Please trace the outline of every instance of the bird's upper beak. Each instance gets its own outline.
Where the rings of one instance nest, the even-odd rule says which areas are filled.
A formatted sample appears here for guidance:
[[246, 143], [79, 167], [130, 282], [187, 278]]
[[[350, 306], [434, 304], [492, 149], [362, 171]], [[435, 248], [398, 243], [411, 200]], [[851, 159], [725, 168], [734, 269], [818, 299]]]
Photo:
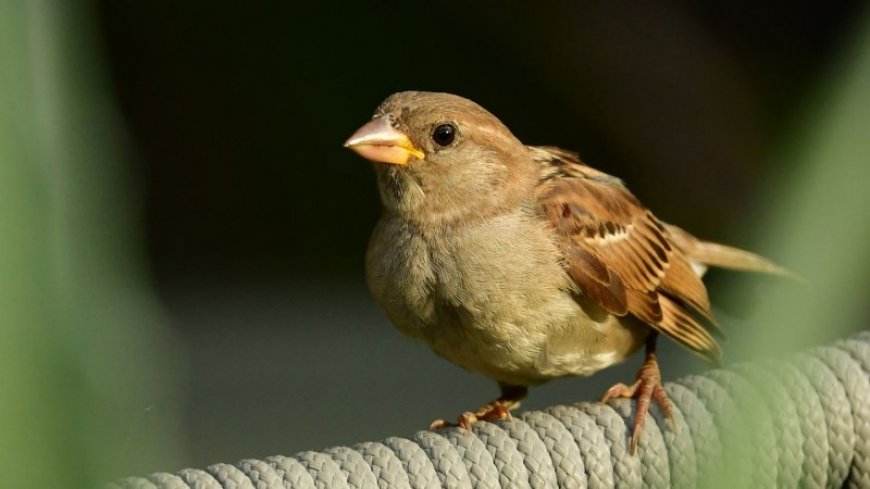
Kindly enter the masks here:
[[392, 120], [389, 114], [375, 118], [355, 131], [344, 143], [344, 147], [351, 149], [364, 158], [377, 162], [403, 165], [407, 165], [412, 157], [419, 159], [424, 158], [424, 153], [415, 147], [406, 134], [393, 127]]

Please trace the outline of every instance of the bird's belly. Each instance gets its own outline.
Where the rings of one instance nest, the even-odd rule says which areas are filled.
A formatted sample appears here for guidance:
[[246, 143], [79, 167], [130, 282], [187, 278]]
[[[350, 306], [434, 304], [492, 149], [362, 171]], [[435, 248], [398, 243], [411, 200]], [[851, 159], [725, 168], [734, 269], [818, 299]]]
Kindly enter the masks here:
[[622, 360], [640, 345], [647, 329], [609, 314], [576, 296], [571, 280], [562, 267], [548, 230], [532, 219], [508, 215], [444, 238], [421, 236], [399, 220], [383, 220], [375, 230], [367, 258], [367, 274], [371, 290], [394, 324], [404, 333], [424, 341], [439, 355], [465, 368], [509, 384], [528, 385], [538, 384], [554, 377], [590, 374]]
[[587, 314], [588, 309], [581, 307], [581, 311], [574, 319], [571, 326], [550, 337], [542, 355], [537, 358], [536, 368], [540, 375], [551, 378], [569, 375], [586, 376], [623, 361], [640, 348], [651, 329], [636, 319], [629, 317], [619, 317], [608, 314], [599, 315], [599, 311], [591, 315]]
[[[441, 321], [428, 331], [424, 339], [436, 353], [465, 368], [509, 384], [518, 385], [536, 385], [551, 379], [566, 376], [586, 376], [622, 361], [639, 348], [649, 331], [647, 327], [634, 320], [608, 315], [590, 317], [574, 300], [570, 294], [566, 294], [561, 304], [536, 313], [534, 311], [512, 321], [505, 318], [496, 324], [488, 324], [478, 318], [468, 318]], [[560, 315], [553, 312], [561, 309], [566, 312]]]

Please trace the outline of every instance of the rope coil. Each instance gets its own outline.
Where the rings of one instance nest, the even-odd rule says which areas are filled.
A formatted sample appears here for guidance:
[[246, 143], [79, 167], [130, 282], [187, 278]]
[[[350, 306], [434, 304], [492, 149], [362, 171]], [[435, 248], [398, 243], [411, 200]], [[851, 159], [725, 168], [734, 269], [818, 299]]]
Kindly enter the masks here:
[[236, 465], [216, 464], [203, 470], [191, 469], [122, 479], [107, 486], [111, 489], [443, 489], [525, 489], [751, 487], [870, 488], [870, 330], [850, 338], [794, 355], [784, 360], [737, 365], [685, 378], [665, 385], [675, 413], [672, 428], [654, 405], [639, 443], [637, 456], [629, 455], [628, 447], [634, 402], [620, 398], [606, 405], [583, 403], [524, 413], [513, 420], [475, 424], [471, 431], [454, 428], [434, 432], [420, 431], [411, 439], [395, 438], [348, 447], [336, 447], [321, 452], [305, 451], [292, 457], [276, 456], [261, 460], [246, 459]]

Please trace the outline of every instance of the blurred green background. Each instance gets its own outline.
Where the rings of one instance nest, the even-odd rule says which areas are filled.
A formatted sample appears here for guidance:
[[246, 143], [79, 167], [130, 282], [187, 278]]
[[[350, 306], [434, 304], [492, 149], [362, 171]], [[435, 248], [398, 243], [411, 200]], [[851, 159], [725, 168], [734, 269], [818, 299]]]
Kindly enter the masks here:
[[[713, 271], [708, 280], [717, 314], [729, 332], [725, 358], [742, 359], [830, 340], [866, 327], [870, 230], [870, 38], [866, 2], [579, 2], [497, 3], [106, 1], [9, 1], [0, 5], [0, 429], [0, 469], [16, 487], [84, 487], [98, 480], [409, 434], [437, 417], [450, 417], [490, 399], [497, 391], [491, 382], [460, 370], [398, 335], [365, 291], [362, 256], [379, 208], [370, 166], [340, 146], [390, 92], [408, 89], [450, 91], [473, 99], [500, 117], [523, 142], [578, 150], [589, 164], [621, 177], [658, 216], [704, 237], [761, 251], [807, 278], [811, 285]], [[609, 383], [633, 378], [639, 358], [588, 379], [559, 381], [532, 391], [527, 408], [597, 398]], [[663, 374], [669, 378], [705, 367], [669, 343], [663, 346]]]

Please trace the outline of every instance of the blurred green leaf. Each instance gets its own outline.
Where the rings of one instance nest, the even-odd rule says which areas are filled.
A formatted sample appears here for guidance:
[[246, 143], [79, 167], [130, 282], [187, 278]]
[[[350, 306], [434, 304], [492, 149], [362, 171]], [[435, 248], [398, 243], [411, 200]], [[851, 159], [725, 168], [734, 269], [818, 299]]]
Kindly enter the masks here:
[[760, 227], [760, 236], [770, 241], [762, 244], [766, 254], [786, 264], [808, 281], [808, 285], [792, 283], [771, 289], [751, 330], [735, 338], [733, 350], [740, 355], [752, 356], [779, 351], [792, 351], [804, 346], [823, 343], [867, 327], [868, 309], [866, 298], [870, 285], [870, 261], [866, 252], [870, 246], [870, 194], [866, 183], [870, 182], [870, 86], [870, 29], [865, 21], [863, 27], [855, 31], [834, 69], [824, 78], [811, 102], [795, 101], [806, 105], [791, 137], [785, 141], [777, 158], [781, 163], [773, 167], [790, 169], [789, 174], [772, 174], [770, 211]]
[[[134, 212], [123, 147], [123, 133], [104, 77], [93, 37], [92, 12], [85, 3], [59, 1], [12, 1], [0, 5], [0, 254], [0, 434], [0, 469], [5, 487], [93, 487], [101, 480], [134, 471], [155, 470], [158, 463], [169, 466], [180, 448], [171, 430], [175, 414], [175, 401], [169, 369], [180, 367], [176, 355], [166, 338], [165, 322], [151, 296], [141, 261], [139, 221]], [[131, 446], [148, 448], [142, 453], [130, 453]]]

